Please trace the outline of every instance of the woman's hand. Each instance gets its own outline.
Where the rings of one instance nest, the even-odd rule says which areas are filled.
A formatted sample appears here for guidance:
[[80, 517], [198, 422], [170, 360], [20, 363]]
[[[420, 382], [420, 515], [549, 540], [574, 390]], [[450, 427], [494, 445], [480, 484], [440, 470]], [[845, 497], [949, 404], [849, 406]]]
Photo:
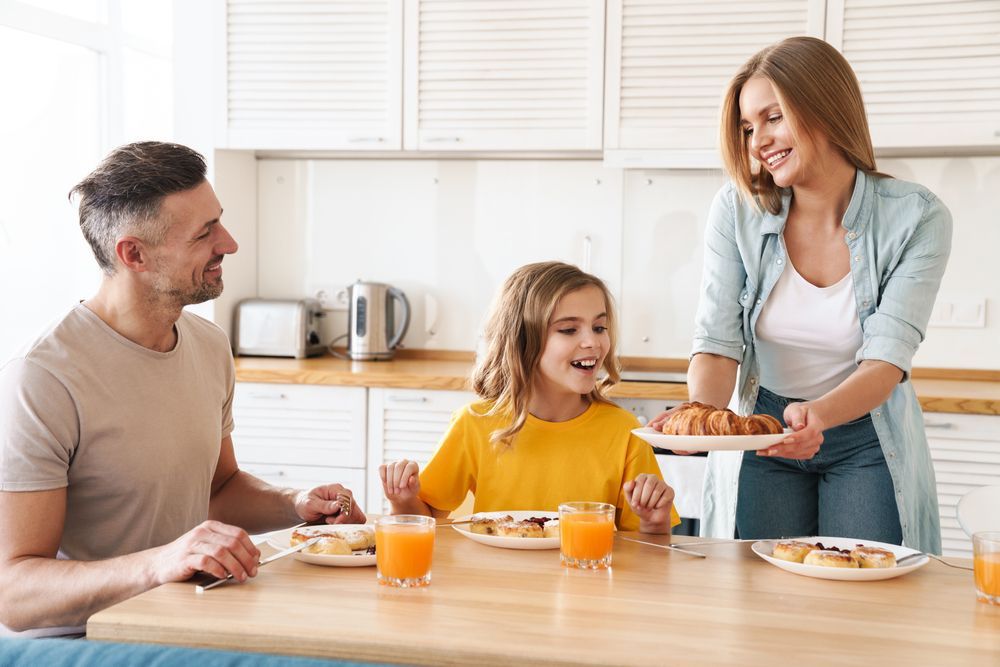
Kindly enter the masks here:
[[794, 402], [786, 406], [783, 415], [785, 422], [794, 432], [779, 443], [764, 450], [758, 451], [758, 455], [778, 457], [803, 460], [810, 459], [818, 452], [823, 441], [823, 431], [826, 427], [822, 418], [816, 411], [810, 402]]
[[632, 510], [640, 520], [640, 531], [648, 533], [670, 533], [670, 528], [672, 503], [675, 495], [674, 490], [663, 480], [654, 474], [639, 474], [635, 480], [626, 482], [623, 486], [625, 498]]

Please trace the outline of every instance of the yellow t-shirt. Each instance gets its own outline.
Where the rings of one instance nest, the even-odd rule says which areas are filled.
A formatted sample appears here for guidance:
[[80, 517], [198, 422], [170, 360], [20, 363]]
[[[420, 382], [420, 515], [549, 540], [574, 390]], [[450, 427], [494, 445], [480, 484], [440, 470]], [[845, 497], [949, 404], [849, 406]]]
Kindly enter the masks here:
[[[640, 424], [632, 414], [614, 405], [594, 403], [580, 416], [565, 422], [547, 422], [529, 415], [523, 428], [515, 437], [512, 447], [497, 450], [490, 442], [490, 434], [505, 422], [503, 418], [481, 416], [489, 407], [488, 403], [478, 402], [458, 410], [434, 456], [420, 474], [420, 499], [437, 509], [449, 511], [458, 507], [471, 489], [475, 497], [474, 512], [522, 510], [556, 511], [560, 503], [572, 501], [604, 502], [616, 505], [616, 523], [621, 530], [638, 530], [640, 521], [625, 501], [622, 485], [643, 473], [662, 475], [650, 446], [629, 432]], [[680, 522], [676, 509], [672, 509], [671, 527]]]

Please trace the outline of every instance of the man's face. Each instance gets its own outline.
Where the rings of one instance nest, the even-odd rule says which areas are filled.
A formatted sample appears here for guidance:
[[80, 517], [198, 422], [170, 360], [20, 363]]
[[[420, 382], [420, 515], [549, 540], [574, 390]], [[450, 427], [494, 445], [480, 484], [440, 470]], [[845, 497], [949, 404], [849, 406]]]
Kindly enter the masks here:
[[225, 255], [235, 253], [239, 246], [221, 223], [222, 208], [210, 184], [205, 181], [194, 188], [166, 196], [161, 206], [160, 215], [168, 227], [163, 243], [148, 249], [150, 266], [150, 286], [158, 297], [174, 305], [184, 306], [217, 298], [223, 291], [221, 263]]

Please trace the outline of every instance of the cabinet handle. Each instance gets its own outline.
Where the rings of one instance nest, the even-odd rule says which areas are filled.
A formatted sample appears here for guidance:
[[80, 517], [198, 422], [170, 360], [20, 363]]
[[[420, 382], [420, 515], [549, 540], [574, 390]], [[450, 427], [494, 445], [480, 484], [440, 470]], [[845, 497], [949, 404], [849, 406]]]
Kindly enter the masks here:
[[427, 143], [459, 143], [461, 140], [461, 138], [452, 136], [453, 137], [433, 137], [425, 138], [423, 141]]
[[249, 395], [250, 397], [255, 399], [278, 400], [284, 400], [288, 398], [286, 394], [282, 393], [258, 392], [251, 392]]
[[591, 235], [585, 235], [583, 238], [583, 270], [589, 273], [591, 270], [592, 240]]
[[388, 399], [390, 401], [397, 402], [420, 403], [427, 402], [427, 398], [423, 396], [416, 396], [412, 397], [404, 396], [389, 396]]
[[925, 420], [924, 423], [925, 428], [932, 429], [951, 429], [955, 427], [955, 424], [950, 422], [934, 422]]
[[353, 137], [348, 139], [349, 143], [380, 143], [384, 142], [384, 138], [379, 136], [377, 137]]

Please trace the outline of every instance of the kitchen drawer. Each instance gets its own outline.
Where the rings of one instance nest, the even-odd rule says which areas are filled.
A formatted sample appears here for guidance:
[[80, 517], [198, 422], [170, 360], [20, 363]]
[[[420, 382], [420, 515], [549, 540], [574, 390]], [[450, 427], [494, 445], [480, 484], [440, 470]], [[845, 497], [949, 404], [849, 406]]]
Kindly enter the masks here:
[[366, 458], [365, 442], [367, 393], [366, 388], [271, 384], [237, 383], [233, 409], [235, 424], [233, 439], [238, 462], [242, 465], [252, 463], [265, 464], [364, 468]]
[[359, 504], [363, 504], [365, 497], [365, 470], [361, 468], [339, 468], [308, 466], [257, 464], [240, 465], [241, 469], [275, 486], [308, 490], [322, 485], [338, 483], [350, 489]]

